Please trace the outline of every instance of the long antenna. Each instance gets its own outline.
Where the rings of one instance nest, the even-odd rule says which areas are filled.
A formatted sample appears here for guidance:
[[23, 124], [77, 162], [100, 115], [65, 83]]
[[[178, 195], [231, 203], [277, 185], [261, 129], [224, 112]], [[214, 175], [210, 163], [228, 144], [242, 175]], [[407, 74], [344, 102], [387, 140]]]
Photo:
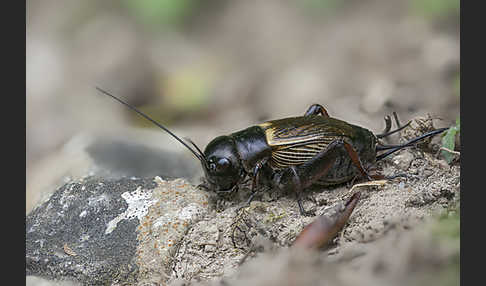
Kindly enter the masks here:
[[[203, 154], [200, 150], [200, 149], [196, 147], [200, 154], [199, 154], [182, 140], [177, 136], [165, 127], [134, 107], [106, 91], [98, 87], [96, 87], [97, 90], [104, 94], [109, 96], [124, 105], [131, 109], [140, 115], [168, 133], [182, 144], [193, 153], [198, 160], [205, 163], [206, 161]], [[192, 141], [190, 142], [195, 146], [196, 146]]]

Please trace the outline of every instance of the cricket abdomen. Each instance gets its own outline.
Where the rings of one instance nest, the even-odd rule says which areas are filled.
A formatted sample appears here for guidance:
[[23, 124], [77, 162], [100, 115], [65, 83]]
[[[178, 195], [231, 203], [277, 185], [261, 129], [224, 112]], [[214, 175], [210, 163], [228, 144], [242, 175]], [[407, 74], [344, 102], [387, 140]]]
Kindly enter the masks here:
[[[310, 160], [316, 156], [321, 152], [325, 152], [326, 148], [334, 141], [344, 141], [350, 144], [356, 152], [364, 165], [374, 162], [376, 155], [375, 146], [376, 140], [372, 132], [366, 129], [345, 122], [334, 118], [319, 116], [306, 116], [304, 117], [295, 117], [269, 121], [259, 125], [264, 130], [267, 142], [272, 149], [270, 165], [276, 171], [285, 169], [291, 166], [298, 166]], [[320, 185], [332, 185], [344, 183], [350, 180], [360, 172], [357, 170], [347, 152], [343, 149], [341, 155], [337, 157], [334, 163], [327, 173], [316, 182]]]

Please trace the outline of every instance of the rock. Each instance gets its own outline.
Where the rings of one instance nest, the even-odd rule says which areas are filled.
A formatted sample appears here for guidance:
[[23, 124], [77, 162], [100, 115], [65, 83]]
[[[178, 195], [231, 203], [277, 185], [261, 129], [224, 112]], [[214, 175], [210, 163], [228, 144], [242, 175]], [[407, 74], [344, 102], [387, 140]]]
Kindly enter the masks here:
[[409, 169], [410, 165], [414, 158], [414, 155], [410, 152], [408, 150], [404, 150], [406, 151], [403, 151], [399, 154], [393, 157], [393, 161], [400, 169], [401, 170], [405, 171]]
[[[191, 155], [185, 154], [178, 152], [153, 147], [142, 143], [129, 140], [106, 136], [98, 138], [85, 148], [86, 151], [92, 159], [95, 165], [109, 174], [103, 177], [117, 177], [126, 176], [149, 177], [159, 176], [165, 179], [172, 178], [186, 178], [192, 181], [199, 178], [202, 175], [200, 163], [194, 160]], [[148, 139], [154, 140], [147, 135]]]
[[173, 181], [165, 181], [156, 177], [159, 187], [153, 190], [153, 197], [157, 199], [153, 207], [150, 208], [147, 215], [143, 217], [138, 228], [138, 245], [136, 257], [140, 272], [138, 279], [139, 285], [143, 285], [153, 283], [159, 283], [166, 280], [171, 274], [173, 270], [173, 259], [180, 243], [190, 228], [194, 227], [208, 212], [208, 194], [199, 190], [180, 178]]
[[34, 209], [26, 218], [26, 274], [56, 280], [72, 280], [83, 284], [96, 285], [103, 285], [120, 281], [133, 284], [138, 281], [145, 281], [148, 275], [153, 279], [162, 277], [170, 263], [170, 253], [189, 227], [207, 212], [207, 194], [195, 188], [183, 180], [164, 181], [158, 177], [151, 179], [126, 178], [111, 180], [89, 177], [68, 183], [56, 190], [49, 199]]
[[[433, 117], [428, 113], [427, 116], [421, 117], [417, 117], [413, 119], [408, 127], [400, 131], [400, 143], [405, 143], [428, 132], [435, 130], [433, 123]], [[418, 147], [422, 149], [428, 149], [430, 143], [431, 143], [433, 136], [421, 140], [414, 144]]]
[[99, 177], [114, 179], [133, 176], [144, 178], [159, 176], [164, 179], [185, 178], [196, 185], [203, 174], [201, 166], [191, 153], [180, 144], [174, 144], [174, 139], [158, 130], [141, 130], [124, 128], [101, 134], [94, 132], [80, 133], [73, 137], [56, 152], [48, 156], [26, 172], [27, 179], [26, 194], [26, 213], [30, 212], [38, 203], [43, 198], [52, 194], [53, 190], [61, 186], [67, 178], [79, 178], [86, 174], [93, 174]]
[[450, 165], [443, 159], [441, 159], [437, 161], [437, 166], [443, 170], [450, 170]]

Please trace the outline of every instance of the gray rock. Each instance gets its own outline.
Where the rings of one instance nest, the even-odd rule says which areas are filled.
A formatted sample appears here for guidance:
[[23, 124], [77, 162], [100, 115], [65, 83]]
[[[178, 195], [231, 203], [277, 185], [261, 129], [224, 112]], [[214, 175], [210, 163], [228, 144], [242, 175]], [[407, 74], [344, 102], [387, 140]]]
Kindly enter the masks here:
[[400, 169], [401, 170], [405, 171], [408, 170], [411, 164], [414, 159], [414, 155], [408, 150], [405, 150], [393, 157], [393, 161]]
[[[170, 253], [189, 226], [198, 220], [207, 210], [207, 195], [183, 180], [165, 181], [158, 177], [152, 179], [125, 178], [114, 180], [108, 180], [89, 177], [77, 181], [68, 183], [54, 192], [50, 198], [32, 211], [26, 218], [26, 274], [56, 280], [70, 280], [91, 285], [103, 285], [117, 282], [134, 283], [145, 279], [145, 276], [158, 277], [170, 267]], [[157, 262], [164, 262], [165, 268]]]
[[[110, 174], [101, 174], [105, 177], [119, 177], [126, 176], [149, 177], [159, 176], [165, 179], [186, 178], [192, 182], [196, 182], [202, 174], [200, 163], [190, 155], [188, 156], [174, 151], [151, 147], [137, 142], [107, 136], [102, 138], [99, 138], [86, 147], [86, 151], [100, 169]], [[180, 149], [184, 151], [182, 146]]]

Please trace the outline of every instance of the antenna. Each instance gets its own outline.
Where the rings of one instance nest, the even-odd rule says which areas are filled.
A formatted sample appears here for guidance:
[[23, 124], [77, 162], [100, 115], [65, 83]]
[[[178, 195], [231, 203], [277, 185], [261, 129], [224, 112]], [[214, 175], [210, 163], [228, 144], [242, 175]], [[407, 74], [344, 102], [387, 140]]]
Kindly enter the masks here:
[[173, 133], [168, 129], [145, 114], [133, 106], [125, 102], [117, 97], [106, 91], [98, 87], [96, 87], [97, 90], [104, 94], [109, 96], [124, 105], [131, 109], [160, 128], [168, 133], [193, 153], [197, 159], [204, 163], [206, 163], [206, 161], [204, 155], [196, 145], [191, 141], [190, 141], [192, 145], [194, 145], [199, 153], [199, 154], [181, 139]]

